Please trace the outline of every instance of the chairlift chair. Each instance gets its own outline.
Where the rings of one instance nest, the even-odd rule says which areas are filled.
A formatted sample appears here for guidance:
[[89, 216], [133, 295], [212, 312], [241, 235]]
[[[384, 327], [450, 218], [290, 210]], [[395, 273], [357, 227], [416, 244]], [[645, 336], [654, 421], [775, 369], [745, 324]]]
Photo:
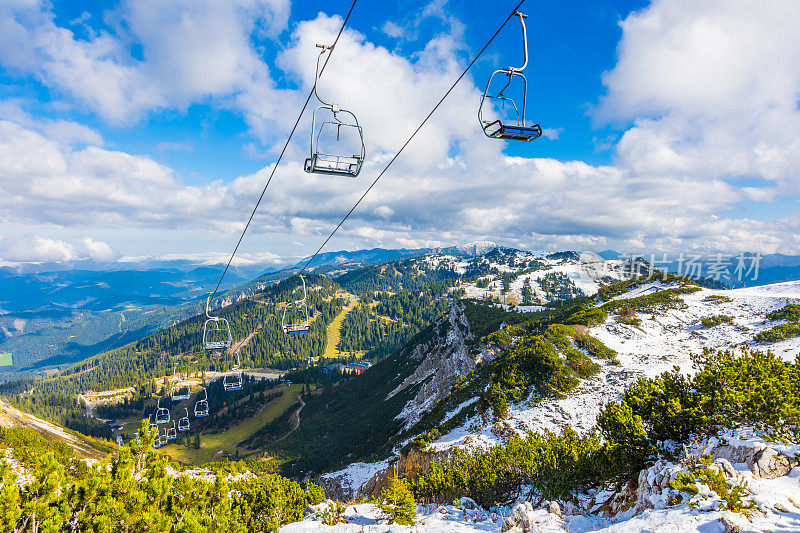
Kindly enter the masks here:
[[189, 431], [190, 427], [189, 413], [188, 408], [184, 408], [186, 413], [184, 417], [181, 417], [178, 421], [177, 430], [181, 432]]
[[[288, 302], [284, 308], [282, 320], [282, 328], [286, 334], [301, 334], [310, 332], [310, 323], [308, 309], [306, 301], [307, 297], [307, 291], [304, 277], [301, 274], [300, 278], [303, 286], [303, 298], [292, 302]], [[291, 308], [295, 308], [304, 320], [297, 322], [293, 322], [290, 320], [287, 324], [287, 311]]]
[[176, 375], [176, 371], [177, 363], [175, 363], [172, 380], [171, 393], [171, 397], [173, 401], [180, 401], [188, 399], [191, 395], [188, 381], [185, 380]]
[[176, 430], [175, 421], [172, 422], [172, 427], [166, 427], [165, 430], [165, 437], [166, 441], [169, 441], [174, 440], [177, 438], [177, 434]]
[[[318, 95], [318, 89], [320, 70], [320, 61], [323, 55], [333, 49], [332, 45], [317, 44], [316, 47], [321, 49], [317, 62], [314, 89], [315, 94], [321, 105], [316, 108], [312, 114], [311, 143], [310, 156], [304, 163], [304, 170], [309, 173], [317, 173], [355, 177], [360, 173], [365, 157], [365, 147], [362, 128], [359, 124], [355, 115], [350, 111], [341, 108], [338, 104], [326, 102]], [[352, 155], [344, 155], [328, 153], [320, 148], [320, 138], [325, 130], [331, 131], [335, 128], [337, 146], [341, 141], [342, 127], [346, 131], [357, 133], [360, 141], [360, 152]], [[319, 120], [319, 129], [317, 129], [318, 114], [329, 117]]]
[[[509, 67], [494, 71], [490, 77], [482, 96], [478, 112], [479, 122], [484, 133], [487, 137], [506, 140], [533, 141], [542, 135], [542, 129], [538, 124], [526, 125], [527, 79], [523, 73], [528, 63], [527, 36], [525, 23], [526, 15], [517, 11], [513, 14], [518, 17], [522, 28], [524, 57], [524, 64], [520, 67]], [[492, 120], [483, 118], [483, 108], [487, 100], [500, 103], [503, 108], [509, 106], [516, 118], [509, 121], [502, 118]], [[511, 84], [514, 78], [520, 78], [522, 82], [522, 104], [520, 110], [512, 98], [507, 96], [503, 93]], [[504, 86], [496, 93], [490, 94], [492, 79], [500, 73], [508, 78]]]
[[169, 423], [171, 419], [171, 417], [169, 409], [160, 407], [160, 397], [157, 402], [157, 409], [155, 413], [155, 423], [156, 425], [160, 424]]
[[210, 315], [209, 311], [211, 294], [208, 295], [206, 307], [206, 313], [207, 319], [204, 324], [202, 343], [204, 349], [209, 350], [218, 350], [227, 349], [232, 344], [232, 336], [229, 322], [223, 318]]
[[[207, 397], [207, 392], [205, 388], [202, 389], [203, 398], [196, 401], [194, 408], [194, 415], [198, 418], [203, 417], [207, 417], [209, 414], [209, 407]], [[200, 395], [198, 392], [198, 399]]]
[[237, 362], [230, 371], [223, 376], [223, 382], [224, 390], [228, 392], [242, 390], [242, 374], [240, 370], [239, 371], [241, 362], [237, 352], [236, 357]]

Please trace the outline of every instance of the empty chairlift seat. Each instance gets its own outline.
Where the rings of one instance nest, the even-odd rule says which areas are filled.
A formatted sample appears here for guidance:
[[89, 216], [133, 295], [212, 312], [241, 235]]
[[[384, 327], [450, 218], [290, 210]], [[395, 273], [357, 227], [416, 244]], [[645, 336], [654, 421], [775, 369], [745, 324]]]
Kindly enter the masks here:
[[194, 407], [194, 414], [197, 418], [209, 416], [209, 407], [207, 397], [207, 392], [204, 387], [200, 393], [198, 393], [197, 400]]
[[290, 335], [308, 333], [310, 330], [310, 325], [309, 314], [307, 304], [307, 291], [304, 277], [301, 274], [300, 278], [302, 282], [303, 292], [303, 298], [288, 302], [284, 308], [282, 319], [282, 327], [285, 333]]
[[224, 390], [229, 392], [241, 390], [243, 387], [243, 378], [241, 370], [240, 372], [241, 361], [238, 353], [235, 354], [236, 360], [230, 371], [223, 376], [223, 384]]
[[159, 398], [157, 402], [157, 408], [155, 413], [155, 417], [154, 417], [156, 425], [161, 424], [170, 423], [171, 417], [169, 409], [160, 407], [160, 402], [161, 398]]
[[310, 157], [305, 160], [304, 167], [305, 172], [355, 177], [360, 173], [366, 154], [362, 128], [354, 114], [334, 103], [329, 103], [321, 98], [318, 91], [321, 58], [333, 48], [329, 45], [317, 44], [321, 51], [317, 59], [314, 92], [321, 105], [315, 108], [312, 114]]
[[[523, 73], [528, 63], [527, 36], [525, 21], [526, 15], [515, 11], [521, 25], [523, 37], [524, 62], [521, 67], [509, 67], [494, 71], [488, 81], [481, 99], [478, 111], [479, 122], [484, 133], [487, 137], [504, 140], [527, 141], [532, 141], [542, 136], [542, 128], [537, 124], [527, 124], [526, 119], [527, 91], [527, 79]], [[516, 88], [511, 85], [516, 79], [522, 84], [521, 93], [521, 105], [519, 109], [514, 99], [506, 94], [506, 90], [512, 90]], [[484, 118], [484, 106], [494, 108], [496, 104], [505, 115], [500, 118]], [[506, 78], [505, 83], [499, 91], [492, 91], [492, 80], [498, 75]]]
[[232, 335], [229, 323], [226, 319], [219, 317], [211, 316], [209, 310], [211, 294], [208, 295], [206, 307], [206, 315], [207, 319], [204, 324], [202, 343], [204, 349], [209, 350], [223, 350], [229, 348], [232, 343]]
[[188, 408], [184, 408], [185, 412], [185, 416], [181, 417], [178, 421], [177, 427], [178, 431], [183, 432], [189, 431], [190, 427], [189, 413]]

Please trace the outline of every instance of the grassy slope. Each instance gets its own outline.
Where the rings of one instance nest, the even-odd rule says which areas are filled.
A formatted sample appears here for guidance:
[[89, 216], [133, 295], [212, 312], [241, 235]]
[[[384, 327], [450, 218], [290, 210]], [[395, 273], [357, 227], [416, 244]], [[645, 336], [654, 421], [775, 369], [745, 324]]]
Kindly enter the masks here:
[[323, 358], [335, 358], [341, 355], [338, 349], [338, 345], [340, 340], [340, 329], [344, 320], [348, 313], [354, 309], [359, 304], [358, 300], [357, 301], [349, 302], [335, 318], [327, 328], [326, 345]]
[[228, 453], [235, 454], [238, 449], [242, 456], [253, 453], [252, 451], [237, 447], [236, 443], [240, 442], [248, 437], [280, 415], [296, 401], [302, 390], [302, 385], [286, 385], [282, 396], [274, 400], [252, 417], [243, 421], [224, 432], [215, 434], [201, 434], [201, 445], [200, 450], [171, 444], [161, 449], [174, 459], [188, 464], [199, 465], [216, 460], [224, 459]]

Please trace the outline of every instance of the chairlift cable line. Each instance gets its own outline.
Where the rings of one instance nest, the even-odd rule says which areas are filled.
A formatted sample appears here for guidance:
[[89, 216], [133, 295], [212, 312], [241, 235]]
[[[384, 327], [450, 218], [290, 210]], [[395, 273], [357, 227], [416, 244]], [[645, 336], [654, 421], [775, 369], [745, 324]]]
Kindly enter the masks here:
[[[295, 132], [306, 109], [316, 89], [316, 80], [314, 85], [311, 89], [292, 129], [275, 163], [268, 179], [239, 238], [237, 243], [215, 288], [210, 298], [214, 297], [219, 289], [224, 278], [252, 221], [257, 210], [267, 190]], [[357, 0], [353, 0], [352, 4], [333, 43], [317, 78], [321, 76], [325, 69], [338, 41], [346, 26], [352, 12], [356, 4]]]
[[521, 0], [515, 7], [496, 31], [467, 66], [434, 107], [387, 164], [344, 217], [338, 224], [318, 249], [305, 264], [297, 275], [302, 275], [321, 251], [372, 189], [422, 128], [436, 111], [474, 64], [483, 53], [490, 45], [500, 32], [516, 13], [526, 0]]

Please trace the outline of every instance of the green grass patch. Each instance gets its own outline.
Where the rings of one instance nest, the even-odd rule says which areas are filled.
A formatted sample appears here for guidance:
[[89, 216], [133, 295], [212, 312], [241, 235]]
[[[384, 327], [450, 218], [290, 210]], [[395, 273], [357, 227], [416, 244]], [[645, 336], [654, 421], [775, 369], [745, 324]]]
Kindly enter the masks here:
[[8, 366], [12, 366], [13, 364], [13, 360], [12, 353], [10, 352], [0, 352], [0, 367]]
[[326, 342], [325, 348], [323, 354], [323, 359], [328, 358], [337, 358], [341, 356], [338, 346], [341, 336], [341, 327], [346, 315], [357, 306], [359, 302], [357, 300], [351, 302], [345, 307], [344, 307], [327, 327]]
[[289, 385], [283, 387], [284, 391], [282, 395], [268, 404], [261, 411], [224, 432], [213, 434], [200, 434], [201, 444], [200, 449], [189, 448], [172, 444], [166, 446], [160, 449], [174, 459], [190, 465], [201, 465], [215, 460], [224, 459], [228, 453], [235, 455], [238, 450], [243, 456], [254, 452], [236, 445], [251, 436], [265, 425], [284, 413], [298, 398], [302, 390], [302, 385]]

